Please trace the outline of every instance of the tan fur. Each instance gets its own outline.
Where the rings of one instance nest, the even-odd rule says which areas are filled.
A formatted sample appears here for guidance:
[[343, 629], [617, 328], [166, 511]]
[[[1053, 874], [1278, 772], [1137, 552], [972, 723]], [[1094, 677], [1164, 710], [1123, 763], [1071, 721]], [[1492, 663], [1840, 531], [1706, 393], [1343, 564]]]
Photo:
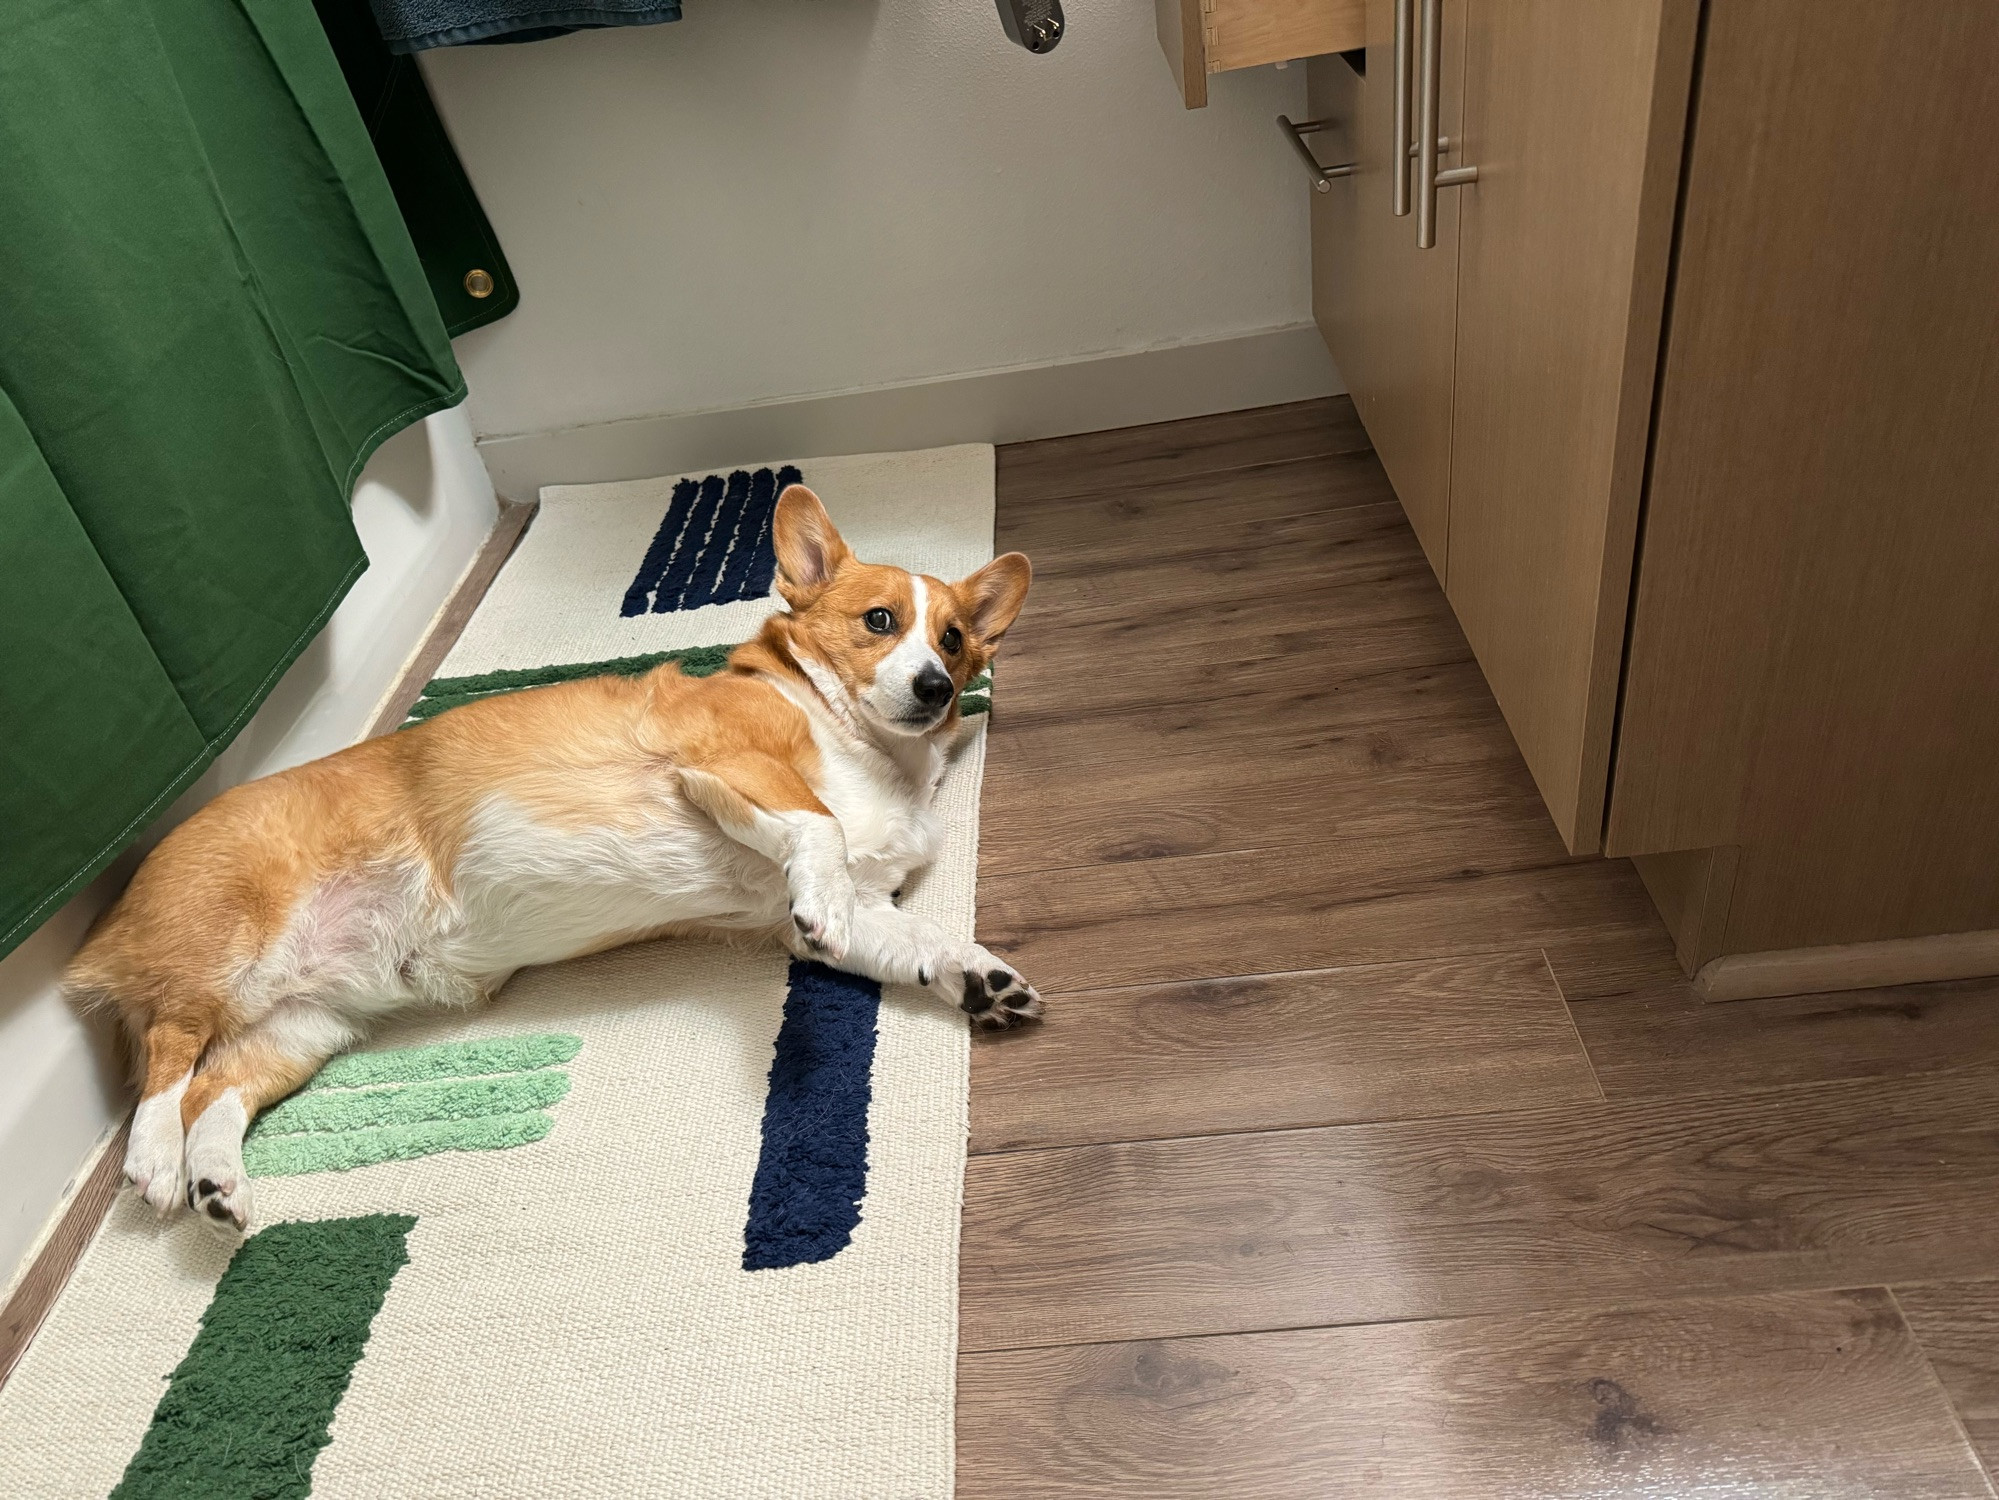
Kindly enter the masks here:
[[[821, 795], [821, 753], [802, 701], [816, 692], [807, 663], [832, 671], [851, 692], [865, 692], [900, 637], [870, 633], [862, 617], [878, 606], [940, 643], [954, 627], [964, 637], [957, 651], [936, 650], [957, 689], [986, 668], [1025, 594], [1031, 570], [1013, 553], [954, 585], [925, 578], [926, 621], [908, 622], [917, 589], [908, 573], [855, 561], [811, 491], [795, 486], [780, 499], [775, 530], [782, 591], [793, 612], [776, 616], [711, 679], [689, 679], [671, 664], [637, 678], [601, 677], [477, 700], [427, 722], [224, 793], [171, 833], [145, 861], [121, 898], [93, 929], [66, 976], [72, 995], [114, 1007], [138, 1043], [142, 1096], [153, 1097], [196, 1070], [180, 1106], [184, 1127], [233, 1087], [251, 1116], [309, 1078], [321, 1060], [278, 1047], [240, 1003], [242, 978], [272, 950], [311, 894], [351, 880], [357, 889], [386, 869], [416, 869], [436, 902], [451, 903], [480, 810], [498, 797], [550, 831], [634, 833], [705, 815], [724, 826], [750, 824], [757, 813], [830, 815]], [[685, 924], [664, 923], [577, 944], [578, 953]], [[933, 733], [948, 733], [957, 720], [955, 701]]]

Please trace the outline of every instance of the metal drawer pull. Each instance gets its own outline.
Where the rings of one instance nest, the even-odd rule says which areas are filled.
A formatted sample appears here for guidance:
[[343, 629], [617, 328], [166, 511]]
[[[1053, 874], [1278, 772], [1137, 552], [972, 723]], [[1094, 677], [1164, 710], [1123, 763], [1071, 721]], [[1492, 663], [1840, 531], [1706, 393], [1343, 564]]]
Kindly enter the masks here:
[[1392, 171], [1394, 216], [1407, 216], [1410, 211], [1410, 176], [1408, 160], [1417, 150], [1412, 127], [1413, 103], [1413, 53], [1410, 34], [1413, 29], [1415, 0], [1395, 0], [1394, 21], [1394, 157]]
[[1286, 115], [1279, 115], [1276, 122], [1306, 164], [1314, 180], [1314, 190], [1322, 193], [1330, 190], [1333, 178], [1351, 176], [1355, 169], [1354, 162], [1322, 167], [1306, 143], [1303, 136], [1330, 128], [1334, 122], [1325, 120], [1312, 120], [1294, 123]]
[[1420, 40], [1421, 72], [1420, 122], [1418, 127], [1417, 248], [1434, 249], [1438, 189], [1477, 182], [1478, 167], [1468, 166], [1438, 171], [1440, 109], [1441, 39], [1442, 0], [1423, 0], [1423, 26]]

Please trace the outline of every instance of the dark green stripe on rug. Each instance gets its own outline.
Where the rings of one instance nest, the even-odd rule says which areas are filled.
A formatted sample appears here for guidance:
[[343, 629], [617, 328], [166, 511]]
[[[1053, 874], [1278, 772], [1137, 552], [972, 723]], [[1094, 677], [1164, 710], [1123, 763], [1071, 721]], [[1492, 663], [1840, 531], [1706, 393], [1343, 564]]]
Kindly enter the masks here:
[[477, 675], [432, 678], [411, 710], [405, 723], [425, 721], [448, 709], [476, 699], [534, 687], [604, 675], [639, 676], [670, 660], [678, 663], [685, 676], [706, 677], [721, 671], [734, 645], [724, 644], [688, 648], [589, 662], [558, 664], [533, 668], [500, 670]]
[[[603, 675], [639, 676], [668, 661], [676, 662], [688, 677], [705, 677], [721, 672], [734, 646], [727, 644], [688, 648], [589, 662], [558, 664], [533, 668], [499, 670], [482, 674], [431, 679], [409, 712], [404, 725], [425, 721], [447, 710], [475, 700], [530, 688]], [[989, 712], [992, 675], [989, 671], [968, 682], [960, 697], [960, 713], [968, 717]]]
[[391, 1282], [408, 1258], [405, 1239], [417, 1220], [411, 1215], [381, 1214], [353, 1218], [277, 1223], [244, 1241], [223, 1273], [189, 1352], [173, 1374], [138, 1450], [110, 1500], [210, 1500], [214, 1497], [296, 1500], [311, 1493], [311, 1472]]

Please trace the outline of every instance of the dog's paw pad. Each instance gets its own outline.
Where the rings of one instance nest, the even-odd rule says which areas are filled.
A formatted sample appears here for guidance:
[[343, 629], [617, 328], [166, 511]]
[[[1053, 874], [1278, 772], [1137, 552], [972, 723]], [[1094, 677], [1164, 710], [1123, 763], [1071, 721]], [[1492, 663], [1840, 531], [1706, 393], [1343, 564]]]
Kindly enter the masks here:
[[250, 1219], [250, 1198], [247, 1182], [238, 1175], [225, 1175], [219, 1179], [208, 1176], [199, 1177], [187, 1187], [187, 1200], [189, 1207], [223, 1230], [240, 1233], [247, 1230]]
[[1018, 973], [1002, 965], [996, 965], [982, 971], [968, 970], [964, 977], [964, 994], [959, 1006], [981, 1027], [999, 1029], [1041, 1018], [1042, 1003], [1037, 993]]

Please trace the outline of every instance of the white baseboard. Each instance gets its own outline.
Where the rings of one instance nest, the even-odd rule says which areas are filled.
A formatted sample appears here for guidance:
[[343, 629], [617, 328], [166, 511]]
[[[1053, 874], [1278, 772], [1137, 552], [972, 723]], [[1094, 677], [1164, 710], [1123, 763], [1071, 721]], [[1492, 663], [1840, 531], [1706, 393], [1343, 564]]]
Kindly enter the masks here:
[[0, 1284], [11, 1281], [64, 1197], [66, 1184], [129, 1105], [105, 1030], [84, 1024], [59, 999], [59, 976], [91, 922], [128, 879], [139, 850], [228, 786], [337, 750], [359, 738], [434, 615], [491, 529], [497, 514], [493, 490], [479, 462], [464, 411], [460, 407], [434, 416], [383, 445], [364, 470], [354, 495], [354, 518], [372, 564], [229, 748], [128, 853], [0, 962]]
[[516, 500], [534, 500], [543, 485], [632, 479], [776, 458], [903, 450], [965, 442], [1016, 442], [1251, 408], [1336, 394], [1345, 389], [1315, 325], [1301, 324], [1186, 344], [730, 409], [629, 419], [544, 432], [481, 438], [479, 447], [500, 494]]

